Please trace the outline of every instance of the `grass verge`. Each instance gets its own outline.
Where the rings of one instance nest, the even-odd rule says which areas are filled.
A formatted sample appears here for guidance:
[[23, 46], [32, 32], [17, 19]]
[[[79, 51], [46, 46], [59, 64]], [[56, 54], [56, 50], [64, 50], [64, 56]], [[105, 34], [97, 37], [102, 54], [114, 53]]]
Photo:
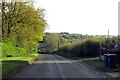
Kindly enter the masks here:
[[39, 57], [39, 54], [32, 54], [27, 57], [12, 57], [4, 58], [0, 59], [2, 60], [2, 76], [5, 77], [3, 76], [8, 76], [10, 73], [14, 73], [15, 71], [20, 69], [24, 67], [29, 64], [33, 64], [31, 63]]
[[105, 72], [111, 72], [116, 71], [120, 71], [120, 66], [119, 64], [117, 69], [114, 69], [106, 68], [103, 61], [99, 59], [89, 60], [90, 59], [86, 60], [83, 60], [81, 61], [89, 65], [94, 67], [99, 70]]

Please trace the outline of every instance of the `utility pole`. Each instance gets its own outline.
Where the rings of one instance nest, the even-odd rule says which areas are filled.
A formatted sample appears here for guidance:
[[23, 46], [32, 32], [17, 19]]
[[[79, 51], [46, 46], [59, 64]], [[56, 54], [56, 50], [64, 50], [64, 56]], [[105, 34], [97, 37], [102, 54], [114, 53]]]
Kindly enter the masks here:
[[108, 32], [107, 41], [107, 48], [109, 48], [109, 30], [108, 28]]
[[120, 33], [120, 0], [118, 3], [118, 39], [117, 43], [119, 43]]
[[109, 29], [108, 31], [108, 39], [109, 37]]

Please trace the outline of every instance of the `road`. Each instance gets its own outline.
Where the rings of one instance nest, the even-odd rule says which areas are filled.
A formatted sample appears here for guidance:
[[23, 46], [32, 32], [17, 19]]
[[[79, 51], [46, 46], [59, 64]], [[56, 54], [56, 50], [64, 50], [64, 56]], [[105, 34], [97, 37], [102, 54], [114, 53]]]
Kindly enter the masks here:
[[105, 75], [104, 75], [97, 71], [91, 69], [85, 66], [81, 63], [74, 60], [70, 60], [57, 55], [43, 54], [40, 58], [31, 65], [28, 66], [23, 69], [12, 77], [15, 78], [105, 78]]

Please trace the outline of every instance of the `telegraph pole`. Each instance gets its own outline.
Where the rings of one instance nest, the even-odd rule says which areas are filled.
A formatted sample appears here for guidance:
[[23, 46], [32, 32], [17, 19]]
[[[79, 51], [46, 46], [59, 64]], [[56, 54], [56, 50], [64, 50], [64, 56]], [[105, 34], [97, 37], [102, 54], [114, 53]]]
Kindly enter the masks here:
[[108, 39], [109, 37], [109, 29], [108, 31]]
[[120, 0], [118, 3], [118, 39], [117, 43], [119, 43], [120, 33]]

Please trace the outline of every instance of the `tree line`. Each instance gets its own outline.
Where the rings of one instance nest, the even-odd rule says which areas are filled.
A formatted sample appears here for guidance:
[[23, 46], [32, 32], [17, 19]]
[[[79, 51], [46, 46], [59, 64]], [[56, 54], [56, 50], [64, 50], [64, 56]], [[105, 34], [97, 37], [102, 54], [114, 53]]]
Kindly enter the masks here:
[[[44, 31], [46, 27], [47, 23], [45, 19], [45, 9], [39, 8], [35, 9], [34, 5], [32, 4], [34, 3], [17, 2], [2, 2], [2, 6], [1, 10], [2, 14], [2, 25], [0, 26], [2, 30], [2, 42], [3, 48], [2, 46], [3, 53], [3, 57], [4, 57], [8, 54], [14, 54], [15, 56], [19, 56], [21, 53], [22, 55], [24, 51], [25, 54], [29, 54], [32, 53], [37, 52], [38, 44], [39, 41], [43, 40], [44, 35]], [[10, 49], [11, 49], [15, 52], [14, 53], [9, 50]], [[20, 54], [18, 55], [15, 54], [18, 53]]]
[[51, 49], [53, 52], [57, 52], [62, 55], [62, 54], [66, 55], [79, 56], [97, 56], [101, 54], [101, 49], [103, 48], [110, 49], [114, 49], [114, 47], [115, 45], [120, 43], [120, 38], [118, 36], [114, 36], [100, 35], [92, 36], [94, 35], [89, 35], [75, 34], [71, 34], [66, 32], [63, 32], [59, 33], [45, 33], [44, 41], [47, 42], [49, 42], [51, 47]]

